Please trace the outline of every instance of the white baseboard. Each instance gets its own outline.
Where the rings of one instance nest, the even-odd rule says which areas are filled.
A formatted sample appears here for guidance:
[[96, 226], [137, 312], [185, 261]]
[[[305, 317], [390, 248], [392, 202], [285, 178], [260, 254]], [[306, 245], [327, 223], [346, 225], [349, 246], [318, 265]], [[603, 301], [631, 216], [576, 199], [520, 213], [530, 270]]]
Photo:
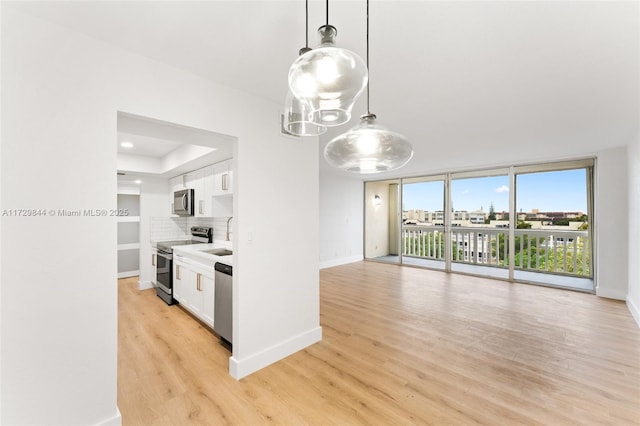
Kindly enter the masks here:
[[122, 417], [118, 407], [116, 407], [116, 414], [113, 416], [98, 423], [97, 422], [97, 426], [121, 426], [122, 424]]
[[346, 258], [334, 259], [322, 262], [320, 262], [320, 269], [323, 269], [336, 266], [352, 263], [361, 261], [365, 258], [361, 255], [357, 255], [359, 256], [354, 256]]
[[638, 326], [640, 327], [640, 307], [634, 303], [633, 299], [631, 297], [627, 296], [626, 300], [627, 306]]
[[610, 289], [599, 287], [596, 290], [596, 296], [612, 299], [622, 300], [626, 300], [626, 293], [622, 291], [613, 289]]
[[322, 328], [319, 326], [306, 332], [293, 337], [285, 341], [243, 359], [238, 359], [232, 356], [229, 362], [229, 372], [231, 376], [238, 380], [249, 375], [294, 353], [322, 340]]
[[140, 275], [140, 271], [138, 270], [134, 270], [136, 271], [131, 271], [119, 272], [118, 275], [118, 279], [125, 278], [127, 278]]
[[153, 282], [149, 281], [139, 281], [138, 284], [138, 290], [144, 290], [148, 289], [153, 288], [155, 287]]

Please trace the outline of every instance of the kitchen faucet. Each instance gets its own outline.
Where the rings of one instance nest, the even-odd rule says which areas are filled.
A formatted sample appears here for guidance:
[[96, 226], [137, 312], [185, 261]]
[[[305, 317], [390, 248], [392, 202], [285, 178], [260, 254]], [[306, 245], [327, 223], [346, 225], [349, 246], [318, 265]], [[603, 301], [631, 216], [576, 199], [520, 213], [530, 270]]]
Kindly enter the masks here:
[[229, 217], [227, 221], [226, 236], [226, 241], [230, 241], [230, 235], [229, 224], [233, 217], [232, 215], [231, 217]]

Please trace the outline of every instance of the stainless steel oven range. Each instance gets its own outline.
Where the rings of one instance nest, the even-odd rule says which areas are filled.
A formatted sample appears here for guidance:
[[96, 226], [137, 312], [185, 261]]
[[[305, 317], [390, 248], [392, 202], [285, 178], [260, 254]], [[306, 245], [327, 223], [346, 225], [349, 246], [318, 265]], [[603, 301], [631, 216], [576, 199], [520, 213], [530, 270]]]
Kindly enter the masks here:
[[175, 246], [192, 244], [209, 243], [213, 242], [212, 228], [208, 227], [201, 227], [195, 226], [191, 228], [192, 240], [185, 240], [165, 241], [157, 242], [157, 273], [156, 278], [157, 286], [156, 290], [157, 294], [163, 301], [169, 305], [177, 304], [178, 303], [173, 297], [173, 247]]

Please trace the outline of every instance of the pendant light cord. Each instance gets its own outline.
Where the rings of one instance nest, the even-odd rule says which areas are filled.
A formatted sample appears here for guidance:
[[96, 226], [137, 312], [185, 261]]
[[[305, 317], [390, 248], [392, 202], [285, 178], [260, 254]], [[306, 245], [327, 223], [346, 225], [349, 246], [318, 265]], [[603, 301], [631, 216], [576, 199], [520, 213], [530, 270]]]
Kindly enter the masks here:
[[301, 48], [299, 51], [299, 55], [302, 55], [312, 50], [312, 49], [309, 48], [309, 15], [308, 0], [305, 0], [305, 47]]
[[305, 48], [307, 48], [309, 47], [308, 36], [308, 18], [309, 14], [308, 9], [308, 0], [305, 0]]
[[326, 24], [328, 27], [329, 23], [329, 0], [326, 0]]
[[[366, 57], [367, 73], [370, 74], [369, 57], [369, 0], [366, 0]], [[371, 116], [370, 107], [370, 75], [368, 75], [367, 86], [367, 114]]]

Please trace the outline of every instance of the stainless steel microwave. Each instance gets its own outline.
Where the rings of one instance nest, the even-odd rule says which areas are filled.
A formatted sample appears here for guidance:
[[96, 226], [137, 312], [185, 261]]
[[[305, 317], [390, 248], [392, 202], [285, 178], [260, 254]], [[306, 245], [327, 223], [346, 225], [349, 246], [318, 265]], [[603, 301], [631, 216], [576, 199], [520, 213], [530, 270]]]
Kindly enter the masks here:
[[187, 189], [174, 192], [174, 196], [173, 203], [174, 214], [181, 216], [194, 216], [194, 189]]

